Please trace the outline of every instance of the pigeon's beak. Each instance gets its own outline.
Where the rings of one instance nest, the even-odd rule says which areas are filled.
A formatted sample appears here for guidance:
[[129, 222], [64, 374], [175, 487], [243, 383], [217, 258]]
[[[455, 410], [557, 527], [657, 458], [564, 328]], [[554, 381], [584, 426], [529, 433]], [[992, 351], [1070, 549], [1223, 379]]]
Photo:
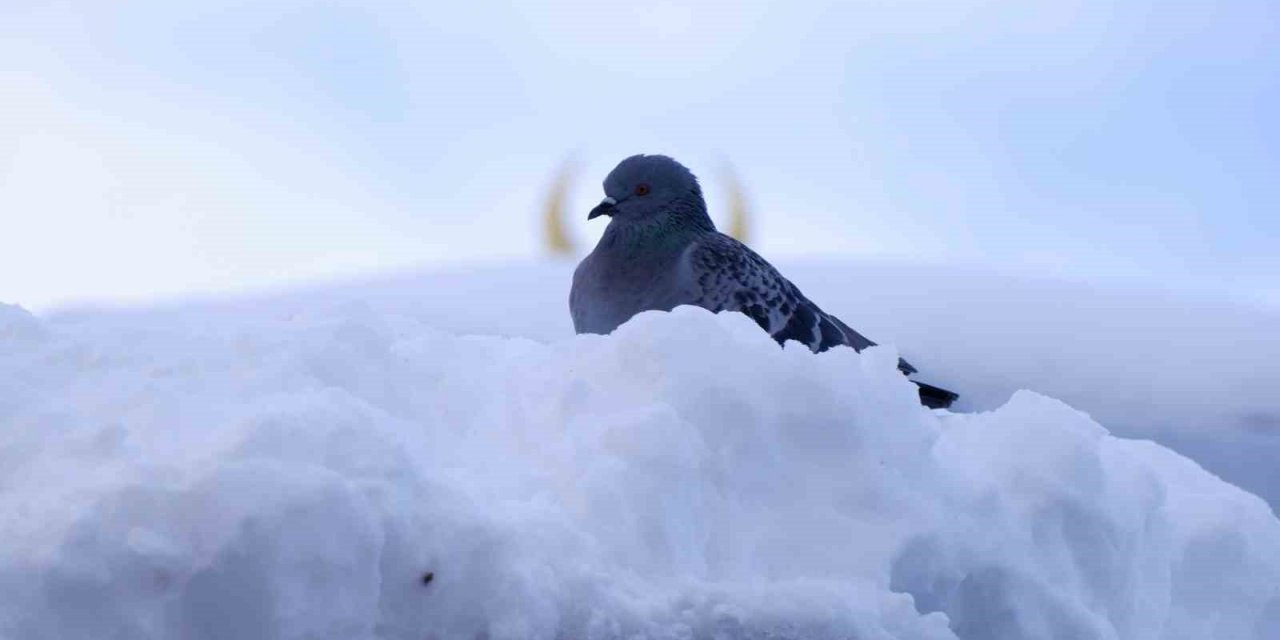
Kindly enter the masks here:
[[588, 216], [588, 221], [602, 215], [613, 216], [617, 202], [613, 197], [605, 197], [598, 206], [592, 209]]

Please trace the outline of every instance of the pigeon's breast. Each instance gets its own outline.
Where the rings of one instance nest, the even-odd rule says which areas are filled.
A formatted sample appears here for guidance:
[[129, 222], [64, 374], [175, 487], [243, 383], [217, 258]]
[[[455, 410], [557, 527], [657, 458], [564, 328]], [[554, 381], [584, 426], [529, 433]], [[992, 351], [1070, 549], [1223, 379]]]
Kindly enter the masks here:
[[575, 272], [570, 297], [570, 308], [576, 333], [608, 334], [638, 313], [651, 310], [668, 311], [681, 304], [689, 303], [676, 281], [673, 260], [629, 260], [624, 257], [594, 253], [583, 260]]

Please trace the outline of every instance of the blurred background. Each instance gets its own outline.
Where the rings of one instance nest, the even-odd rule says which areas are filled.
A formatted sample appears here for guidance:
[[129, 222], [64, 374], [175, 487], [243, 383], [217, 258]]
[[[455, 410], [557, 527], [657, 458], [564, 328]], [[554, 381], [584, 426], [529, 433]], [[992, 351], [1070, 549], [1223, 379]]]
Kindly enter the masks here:
[[134, 301], [175, 295], [243, 291], [413, 267], [487, 264], [543, 257], [540, 207], [564, 163], [575, 167], [566, 205], [571, 232], [586, 249], [602, 227], [584, 220], [607, 170], [629, 153], [668, 153], [688, 164], [705, 182], [713, 215], [725, 215], [725, 173], [731, 166], [752, 206], [753, 244], [771, 259], [822, 256], [985, 267], [1012, 273], [1140, 287], [1280, 308], [1280, 178], [1280, 4], [1270, 0], [1206, 3], [973, 0], [902, 2], [294, 2], [74, 2], [5, 0], [0, 9], [0, 299], [40, 311], [82, 301]]

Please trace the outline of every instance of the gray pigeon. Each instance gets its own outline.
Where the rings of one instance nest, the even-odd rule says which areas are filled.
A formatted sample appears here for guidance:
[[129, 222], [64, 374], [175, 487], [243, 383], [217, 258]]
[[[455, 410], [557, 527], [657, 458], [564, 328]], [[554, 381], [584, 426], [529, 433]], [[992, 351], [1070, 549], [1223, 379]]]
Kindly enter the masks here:
[[[636, 314], [648, 310], [669, 310], [681, 305], [697, 305], [713, 312], [736, 311], [746, 314], [780, 343], [795, 339], [816, 353], [841, 344], [860, 350], [875, 344], [814, 304], [762, 257], [735, 239], [718, 232], [710, 218], [696, 176], [672, 158], [660, 155], [635, 155], [624, 160], [604, 179], [605, 199], [589, 213], [588, 220], [604, 215], [612, 218], [596, 248], [577, 266], [570, 295], [570, 309], [576, 333], [608, 334]], [[917, 382], [923, 404], [932, 407], [948, 407], [958, 396], [953, 392]], [[898, 368], [909, 375], [917, 370], [901, 359]]]

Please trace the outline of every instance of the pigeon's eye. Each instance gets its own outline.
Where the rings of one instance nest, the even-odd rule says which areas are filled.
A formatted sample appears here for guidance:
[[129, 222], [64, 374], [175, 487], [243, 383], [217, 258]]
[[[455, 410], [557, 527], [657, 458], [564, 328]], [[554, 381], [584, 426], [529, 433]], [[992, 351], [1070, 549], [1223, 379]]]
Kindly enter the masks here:
[[647, 195], [650, 191], [650, 186], [646, 183], [642, 183], [635, 186], [634, 193], [638, 196], [643, 196]]

